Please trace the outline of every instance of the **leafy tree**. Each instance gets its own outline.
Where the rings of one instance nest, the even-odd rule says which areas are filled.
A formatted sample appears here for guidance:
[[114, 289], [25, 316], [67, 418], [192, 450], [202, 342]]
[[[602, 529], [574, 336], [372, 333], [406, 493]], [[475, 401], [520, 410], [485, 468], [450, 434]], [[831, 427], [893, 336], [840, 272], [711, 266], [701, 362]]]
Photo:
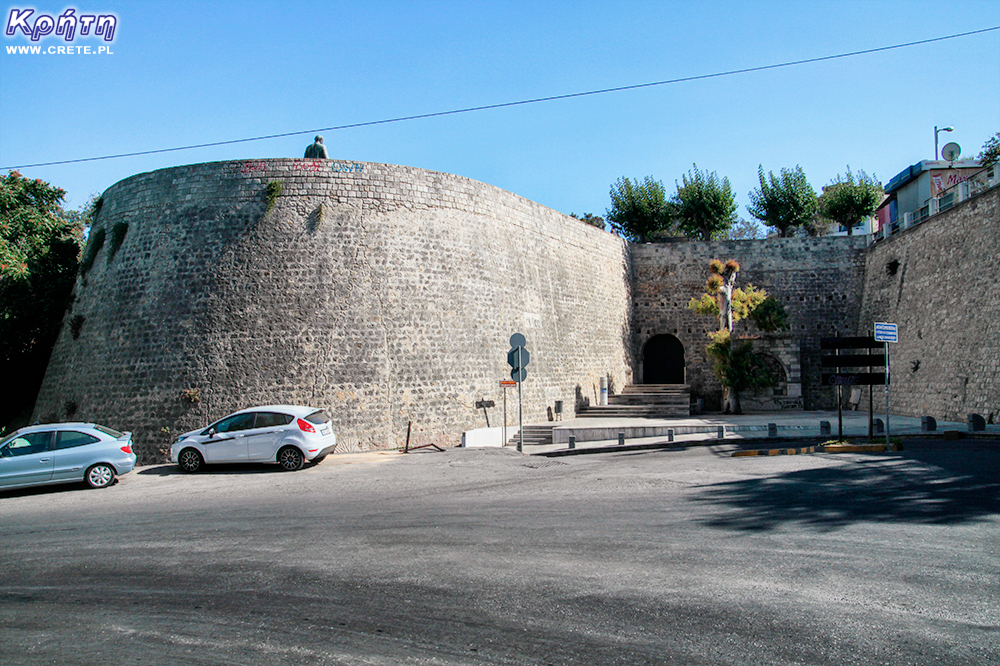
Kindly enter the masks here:
[[679, 229], [687, 235], [707, 241], [718, 238], [737, 222], [735, 198], [728, 178], [719, 179], [715, 172], [699, 171], [695, 163], [691, 172], [682, 176], [682, 184], [677, 184], [677, 192], [671, 199], [674, 222]]
[[985, 167], [993, 166], [1000, 162], [1000, 131], [985, 143], [977, 159]]
[[724, 409], [726, 413], [742, 414], [739, 398], [740, 391], [755, 387], [770, 386], [775, 380], [764, 360], [752, 350], [752, 342], [745, 341], [734, 344], [732, 335], [734, 324], [743, 319], [750, 318], [762, 330], [770, 332], [785, 327], [787, 317], [781, 302], [749, 284], [746, 290], [735, 287], [736, 275], [740, 269], [738, 261], [730, 260], [724, 264], [718, 260], [712, 260], [709, 265], [711, 274], [706, 283], [705, 293], [699, 298], [692, 298], [687, 307], [700, 314], [719, 317], [719, 331], [709, 334], [710, 342], [706, 350], [713, 361], [714, 371], [724, 390]]
[[28, 179], [14, 171], [0, 178], [0, 341], [0, 377], [4, 378], [0, 385], [0, 427], [10, 427], [26, 420], [33, 406], [75, 280], [82, 237], [83, 219], [60, 209], [64, 191], [38, 179]]
[[650, 175], [642, 181], [633, 181], [625, 176], [612, 185], [610, 192], [612, 207], [606, 214], [606, 218], [614, 232], [626, 239], [635, 242], [648, 242], [652, 239], [666, 235], [673, 235], [670, 208], [662, 182], [654, 180]]
[[590, 213], [586, 213], [579, 215], [571, 212], [570, 216], [583, 222], [601, 229], [605, 229], [605, 221], [603, 217], [597, 216]]
[[865, 219], [872, 216], [884, 197], [884, 189], [876, 178], [860, 170], [856, 177], [848, 167], [846, 176], [838, 175], [830, 185], [824, 188], [823, 194], [819, 199], [819, 212], [822, 217], [845, 227], [849, 236], [852, 234], [854, 227], [863, 223]]
[[783, 237], [790, 236], [794, 229], [808, 224], [814, 218], [817, 211], [817, 195], [809, 183], [801, 167], [797, 165], [794, 169], [782, 169], [778, 178], [771, 171], [766, 179], [761, 165], [758, 171], [760, 187], [750, 192], [751, 205], [746, 208], [751, 215], [765, 224], [778, 230], [779, 236]]

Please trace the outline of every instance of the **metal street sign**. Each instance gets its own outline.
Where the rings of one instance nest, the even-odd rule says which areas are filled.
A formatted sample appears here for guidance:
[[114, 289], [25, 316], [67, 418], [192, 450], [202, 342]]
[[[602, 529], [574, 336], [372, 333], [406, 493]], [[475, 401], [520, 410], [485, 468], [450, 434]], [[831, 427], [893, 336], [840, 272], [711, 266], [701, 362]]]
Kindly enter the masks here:
[[519, 430], [517, 450], [519, 453], [523, 452], [523, 417], [522, 384], [527, 375], [525, 367], [529, 362], [530, 356], [526, 347], [526, 340], [523, 334], [515, 333], [510, 338], [511, 349], [508, 353], [508, 362], [511, 367], [511, 378], [517, 383], [518, 389], [519, 413]]
[[874, 338], [870, 337], [835, 337], [831, 338], [821, 338], [820, 343], [820, 349], [866, 348], [864, 349], [878, 347]]
[[885, 356], [880, 353], [878, 354], [842, 354], [834, 356], [821, 356], [821, 367], [827, 368], [866, 367], [885, 366]]
[[515, 370], [523, 369], [529, 364], [530, 356], [528, 350], [523, 347], [517, 347], [510, 350], [508, 354], [508, 364]]
[[894, 323], [887, 323], [875, 322], [874, 327], [874, 339], [878, 342], [889, 343], [887, 342], [898, 343], [898, 326]]
[[882, 385], [886, 383], [886, 373], [821, 373], [822, 385], [829, 386], [863, 386]]

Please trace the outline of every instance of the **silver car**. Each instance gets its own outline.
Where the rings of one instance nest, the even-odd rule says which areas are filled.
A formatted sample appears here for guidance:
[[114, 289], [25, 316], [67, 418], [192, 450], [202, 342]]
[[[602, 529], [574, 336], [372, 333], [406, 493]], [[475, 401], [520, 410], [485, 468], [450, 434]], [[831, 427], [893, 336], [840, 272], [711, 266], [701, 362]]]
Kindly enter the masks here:
[[132, 447], [132, 435], [128, 431], [123, 433], [94, 423], [55, 423], [23, 427], [0, 441], [0, 489], [75, 482], [83, 482], [92, 488], [103, 488], [111, 485], [117, 477], [133, 470], [137, 459]]
[[283, 469], [291, 471], [301, 469], [307, 462], [318, 463], [336, 448], [336, 438], [329, 415], [324, 411], [313, 407], [285, 405], [271, 405], [245, 409], [225, 417], [202, 430], [191, 431], [177, 438], [170, 448], [170, 459], [186, 472], [199, 472], [206, 464], [241, 462], [277, 462]]

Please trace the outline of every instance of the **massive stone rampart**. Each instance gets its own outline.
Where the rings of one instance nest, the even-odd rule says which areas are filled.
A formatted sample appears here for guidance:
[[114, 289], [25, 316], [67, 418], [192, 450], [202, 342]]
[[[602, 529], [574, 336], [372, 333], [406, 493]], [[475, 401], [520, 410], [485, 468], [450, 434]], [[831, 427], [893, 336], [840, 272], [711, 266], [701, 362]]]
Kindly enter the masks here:
[[1000, 416], [1000, 281], [997, 276], [997, 261], [1000, 254], [1000, 188], [995, 187], [915, 226], [876, 244], [867, 252], [867, 268], [861, 317], [862, 329], [876, 321], [897, 323], [899, 343], [889, 344], [891, 370], [890, 413], [965, 421], [968, 413], [977, 413], [995, 420]]
[[[457, 444], [462, 430], [487, 425], [475, 401], [491, 399], [490, 425], [502, 422], [500, 380], [510, 377], [505, 358], [511, 333], [524, 333], [532, 356], [524, 389], [525, 421], [542, 421], [559, 400], [571, 415], [575, 401], [592, 397], [601, 374], [631, 381], [629, 256], [626, 244], [619, 238], [503, 190], [462, 177], [401, 166], [333, 160], [271, 159], [175, 167], [131, 177], [108, 188], [90, 239], [106, 238], [88, 271], [78, 279], [73, 307], [55, 348], [35, 410], [35, 418], [86, 419], [133, 431], [142, 461], [151, 462], [176, 433], [199, 427], [233, 410], [257, 404], [300, 403], [329, 409], [343, 450], [401, 446], [413, 420], [413, 443]], [[509, 415], [516, 419], [516, 392], [510, 393]]]

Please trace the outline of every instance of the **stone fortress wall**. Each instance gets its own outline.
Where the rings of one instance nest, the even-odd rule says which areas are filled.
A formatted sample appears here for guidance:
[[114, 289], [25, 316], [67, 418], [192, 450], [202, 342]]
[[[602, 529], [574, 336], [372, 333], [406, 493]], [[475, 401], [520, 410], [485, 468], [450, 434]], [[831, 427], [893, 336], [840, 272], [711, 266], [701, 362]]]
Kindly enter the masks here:
[[734, 334], [757, 337], [756, 349], [769, 353], [782, 363], [788, 381], [800, 380], [801, 394], [790, 393], [771, 403], [770, 408], [814, 410], [836, 408], [836, 390], [820, 387], [819, 338], [855, 335], [859, 322], [864, 275], [866, 239], [862, 236], [809, 238], [771, 238], [766, 240], [705, 242], [689, 240], [633, 246], [634, 296], [634, 333], [632, 349], [641, 376], [646, 344], [652, 337], [663, 334], [676, 336], [683, 345], [687, 377], [693, 397], [705, 398], [708, 409], [719, 409], [722, 390], [705, 351], [709, 333], [718, 329], [718, 319], [689, 311], [688, 302], [704, 293], [710, 259], [737, 260], [741, 266], [736, 285], [741, 288], [751, 284], [780, 300], [788, 313], [788, 329], [776, 334], [760, 334], [748, 319], [735, 323]]
[[[560, 400], [569, 419], [579, 403], [596, 402], [600, 376], [611, 376], [612, 391], [643, 379], [643, 354], [652, 336], [675, 335], [683, 346], [688, 384], [712, 407], [721, 392], [703, 350], [715, 321], [687, 310], [687, 302], [702, 292], [711, 258], [740, 261], [739, 286], [752, 283], [782, 300], [790, 316], [790, 329], [754, 343], [780, 360], [798, 390], [769, 403], [780, 408], [835, 408], [834, 389], [820, 387], [819, 338], [867, 333], [875, 320], [900, 323], [900, 343], [892, 349], [895, 413], [964, 419], [964, 412], [1000, 413], [999, 289], [991, 266], [998, 248], [997, 187], [869, 249], [864, 236], [636, 245], [503, 190], [459, 176], [394, 165], [321, 160], [273, 159], [182, 166], [134, 176], [109, 187], [90, 239], [103, 229], [107, 240], [76, 287], [74, 304], [54, 350], [34, 418], [90, 420], [133, 431], [142, 462], [154, 462], [173, 437], [245, 406], [274, 403], [305, 403], [330, 410], [343, 451], [401, 446], [413, 421], [412, 443], [458, 444], [461, 431], [487, 425], [477, 400], [494, 400], [489, 425], [503, 423], [501, 380], [509, 377], [506, 357], [511, 333], [524, 333], [532, 356], [524, 389], [525, 423], [545, 421]], [[508, 393], [510, 423], [516, 422], [516, 389]], [[275, 182], [283, 187], [269, 205], [266, 188]], [[740, 322], [737, 333], [755, 334], [752, 325]], [[888, 276], [886, 265], [898, 260], [898, 272]]]
[[889, 345], [891, 370], [890, 413], [914, 416], [930, 415], [936, 418], [965, 422], [969, 413], [979, 414], [991, 422], [1000, 420], [1000, 282], [997, 263], [1000, 256], [1000, 187], [994, 187], [902, 233], [879, 242], [868, 251], [861, 320], [898, 323], [899, 343]]
[[[329, 409], [342, 450], [401, 447], [413, 420], [412, 444], [458, 445], [462, 431], [487, 425], [477, 400], [494, 400], [490, 425], [503, 424], [501, 379], [510, 379], [506, 358], [512, 333], [524, 333], [532, 356], [524, 388], [525, 422], [543, 421], [558, 400], [571, 415], [577, 397], [591, 397], [603, 374], [631, 381], [628, 245], [615, 236], [503, 190], [462, 177], [400, 166], [321, 160], [271, 159], [203, 164], [165, 169], [128, 178], [107, 189], [91, 238], [102, 228], [107, 239], [89, 271], [78, 280], [72, 310], [57, 342], [35, 410], [35, 419], [88, 419], [132, 432], [142, 460], [151, 463], [176, 434], [203, 426], [232, 411], [257, 404], [296, 403]], [[265, 189], [275, 181], [283, 185], [269, 212]], [[508, 391], [509, 419], [516, 424], [516, 389]], [[126, 224], [128, 230], [116, 251], [110, 239]]]

